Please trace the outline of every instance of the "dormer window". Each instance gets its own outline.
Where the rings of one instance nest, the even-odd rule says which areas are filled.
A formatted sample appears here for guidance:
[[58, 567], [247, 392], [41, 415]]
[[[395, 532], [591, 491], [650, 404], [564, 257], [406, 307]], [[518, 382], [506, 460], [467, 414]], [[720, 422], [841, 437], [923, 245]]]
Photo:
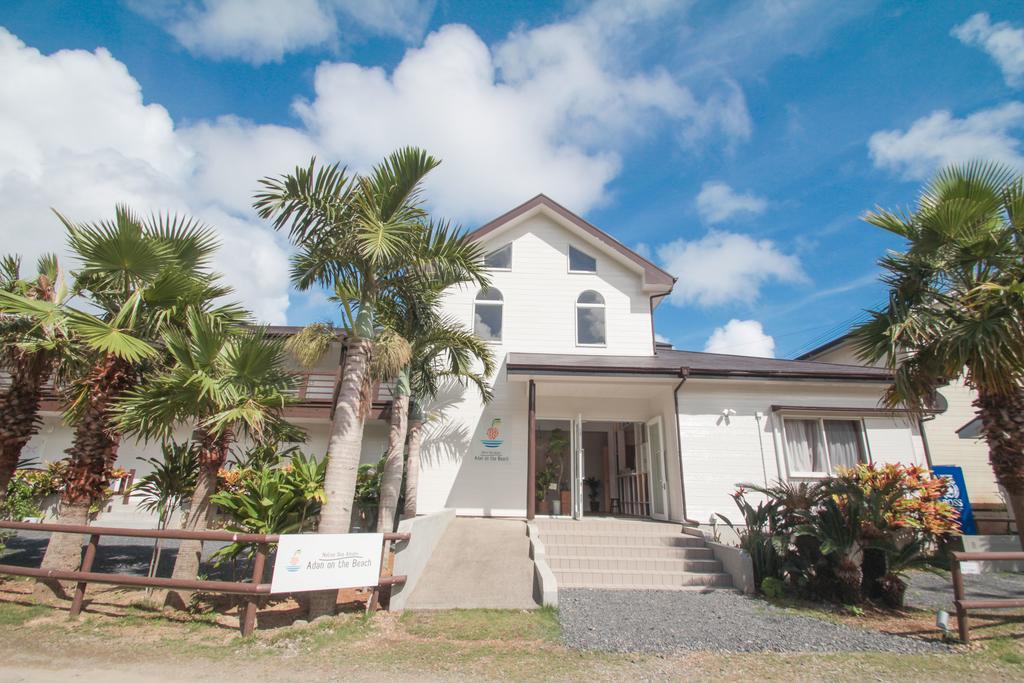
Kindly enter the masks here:
[[595, 258], [570, 245], [568, 250], [569, 264], [569, 272], [588, 273], [596, 273], [597, 269], [597, 264]]
[[577, 345], [582, 346], [604, 346], [606, 343], [605, 300], [597, 291], [587, 290], [580, 294], [576, 303], [576, 311]]
[[494, 288], [489, 287], [480, 290], [476, 297], [474, 304], [474, 332], [480, 338], [486, 341], [501, 341], [502, 335], [503, 309], [503, 297], [500, 291]]
[[510, 243], [494, 251], [487, 253], [484, 258], [484, 264], [488, 269], [495, 270], [511, 270], [512, 266], [512, 243]]

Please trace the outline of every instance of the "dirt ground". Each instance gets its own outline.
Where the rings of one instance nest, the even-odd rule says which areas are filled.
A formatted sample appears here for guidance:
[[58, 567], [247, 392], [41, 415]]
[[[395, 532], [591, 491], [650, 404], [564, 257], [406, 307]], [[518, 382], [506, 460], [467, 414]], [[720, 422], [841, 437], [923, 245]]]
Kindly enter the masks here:
[[[203, 604], [196, 614], [166, 613], [143, 600], [144, 593], [90, 587], [89, 603], [79, 621], [68, 621], [66, 602], [34, 605], [29, 581], [0, 581], [0, 633], [3, 639], [0, 682], [105, 683], [244, 680], [252, 683], [290, 681], [463, 681], [549, 680], [564, 681], [681, 680], [707, 681], [736, 680], [800, 681], [829, 680], [933, 681], [937, 680], [1006, 681], [1024, 679], [1024, 613], [978, 615], [976, 641], [972, 646], [952, 648], [949, 654], [908, 656], [882, 653], [796, 654], [740, 654], [708, 652], [663, 656], [578, 652], [562, 646], [557, 612], [550, 610], [460, 610], [396, 614], [380, 613], [368, 619], [357, 610], [307, 625], [284, 626], [296, 604], [281, 603], [264, 612], [257, 634], [245, 640], [238, 635], [236, 609], [222, 603], [209, 612]], [[821, 612], [819, 618], [838, 619], [859, 626], [923, 635], [930, 630], [925, 612], [906, 616], [858, 615]]]

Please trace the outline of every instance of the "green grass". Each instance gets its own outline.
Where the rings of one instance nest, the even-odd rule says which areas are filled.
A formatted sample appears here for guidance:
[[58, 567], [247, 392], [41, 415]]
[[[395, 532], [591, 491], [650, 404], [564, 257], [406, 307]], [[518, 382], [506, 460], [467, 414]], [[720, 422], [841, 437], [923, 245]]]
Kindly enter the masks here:
[[33, 605], [29, 606], [10, 603], [0, 603], [0, 626], [20, 626], [33, 619], [50, 613], [51, 609], [45, 606]]
[[453, 610], [434, 612], [405, 612], [400, 621], [405, 633], [422, 638], [442, 638], [455, 641], [533, 641], [556, 642], [560, 639], [561, 631], [556, 610], [549, 608], [527, 611], [491, 609]]

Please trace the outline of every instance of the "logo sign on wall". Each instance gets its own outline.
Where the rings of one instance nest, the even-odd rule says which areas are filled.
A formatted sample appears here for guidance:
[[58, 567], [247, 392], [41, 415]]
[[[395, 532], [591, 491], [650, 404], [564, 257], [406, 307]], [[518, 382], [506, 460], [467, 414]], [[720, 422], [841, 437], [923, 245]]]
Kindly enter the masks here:
[[479, 441], [483, 447], [481, 451], [474, 456], [475, 460], [483, 462], [507, 462], [508, 458], [500, 449], [504, 441], [502, 433], [502, 420], [499, 416], [491, 420], [489, 427], [485, 431], [484, 438]]
[[957, 466], [933, 466], [932, 470], [933, 474], [946, 480], [947, 484], [947, 491], [941, 500], [947, 503], [959, 513], [960, 527], [963, 534], [972, 535], [977, 533], [972, 510], [964, 480], [962, 468]]
[[271, 593], [311, 591], [318, 590], [376, 586], [379, 580], [383, 537], [380, 533], [353, 534], [286, 534], [280, 536], [271, 586]]

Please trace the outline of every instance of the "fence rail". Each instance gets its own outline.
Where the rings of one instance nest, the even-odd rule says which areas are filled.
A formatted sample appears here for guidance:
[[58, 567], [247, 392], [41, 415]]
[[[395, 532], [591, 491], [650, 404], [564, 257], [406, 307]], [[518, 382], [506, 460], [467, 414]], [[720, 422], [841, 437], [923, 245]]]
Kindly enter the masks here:
[[960, 563], [966, 561], [1024, 561], [1024, 552], [952, 552], [951, 572], [954, 590], [954, 603], [957, 613], [959, 638], [965, 644], [969, 642], [970, 635], [969, 630], [968, 609], [1007, 609], [1024, 607], [1024, 599], [1014, 598], [992, 599], [970, 599], [966, 598], [963, 576]]
[[[78, 571], [71, 571], [0, 564], [0, 574], [77, 582], [69, 616], [72, 620], [80, 615], [88, 583], [99, 583], [127, 586], [190, 590], [242, 595], [249, 597], [244, 611], [240, 616], [240, 629], [244, 637], [250, 635], [255, 628], [258, 596], [271, 595], [271, 584], [262, 582], [270, 545], [278, 542], [280, 536], [276, 534], [254, 534], [225, 531], [194, 531], [179, 529], [142, 529], [4, 521], [0, 521], [0, 529], [5, 529], [89, 535], [89, 540]], [[105, 573], [92, 571], [101, 536], [233, 542], [256, 544], [251, 582], [166, 578]], [[367, 603], [367, 612], [376, 610], [381, 598], [381, 589], [406, 582], [406, 576], [380, 576]], [[410, 540], [410, 533], [385, 533], [382, 549], [381, 573], [384, 569], [390, 542]]]

